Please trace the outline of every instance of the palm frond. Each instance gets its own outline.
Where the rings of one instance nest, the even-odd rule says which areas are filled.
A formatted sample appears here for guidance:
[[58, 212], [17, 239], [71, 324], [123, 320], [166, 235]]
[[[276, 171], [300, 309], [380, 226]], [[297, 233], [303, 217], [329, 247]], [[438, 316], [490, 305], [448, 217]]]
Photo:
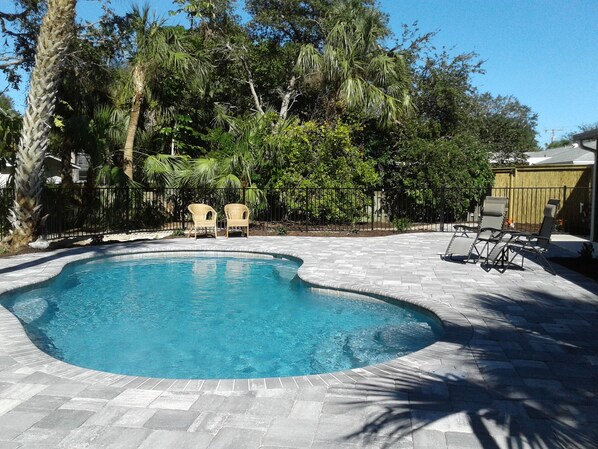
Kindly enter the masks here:
[[240, 180], [236, 175], [232, 174], [227, 174], [218, 177], [215, 181], [215, 187], [221, 189], [230, 188], [237, 189], [242, 187], [242, 184]]
[[294, 69], [295, 73], [302, 76], [308, 76], [321, 71], [322, 63], [322, 58], [320, 54], [313, 45], [308, 44], [301, 47]]

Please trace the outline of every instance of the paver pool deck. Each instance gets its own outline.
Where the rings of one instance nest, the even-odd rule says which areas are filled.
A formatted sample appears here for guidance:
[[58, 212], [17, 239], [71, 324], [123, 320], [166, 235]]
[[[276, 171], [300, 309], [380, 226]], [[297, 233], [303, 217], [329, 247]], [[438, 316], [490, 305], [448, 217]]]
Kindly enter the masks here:
[[379, 294], [408, 301], [429, 309], [442, 320], [446, 331], [440, 341], [415, 353], [378, 365], [337, 373], [305, 377], [238, 380], [182, 380], [133, 377], [88, 370], [63, 363], [43, 353], [31, 343], [17, 318], [0, 306], [0, 448], [233, 448], [405, 448], [428, 449], [459, 448], [598, 448], [598, 284], [562, 268], [555, 277], [528, 261], [524, 270], [485, 271], [478, 265], [442, 261], [439, 256], [451, 236], [445, 232], [369, 238], [271, 237], [200, 239], [176, 239], [108, 245], [29, 254], [0, 259], [0, 292], [52, 277], [68, 262], [99, 255], [170, 251], [256, 252], [289, 255], [303, 260], [298, 276], [318, 286]]

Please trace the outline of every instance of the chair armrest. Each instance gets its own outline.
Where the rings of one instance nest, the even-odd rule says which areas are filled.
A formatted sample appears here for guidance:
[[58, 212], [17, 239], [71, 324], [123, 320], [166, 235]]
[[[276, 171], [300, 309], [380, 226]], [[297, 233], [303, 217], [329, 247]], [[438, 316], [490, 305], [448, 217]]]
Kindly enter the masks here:
[[525, 244], [533, 243], [531, 242], [536, 241], [537, 244], [539, 241], [550, 242], [550, 237], [543, 237], [535, 233], [518, 232], [513, 235], [512, 242], [517, 242]]
[[454, 227], [455, 231], [460, 231], [462, 232], [467, 231], [472, 232], [476, 232], [478, 231], [478, 227], [477, 226], [459, 225], [453, 225], [453, 229]]
[[490, 227], [485, 227], [480, 229], [480, 232], [489, 231], [494, 232], [492, 233], [503, 234], [516, 232], [514, 231], [504, 230], [502, 229]]
[[508, 238], [510, 239], [512, 234], [516, 231], [505, 230], [497, 228], [489, 227], [484, 227], [479, 230], [478, 236], [483, 233], [489, 233], [489, 236], [484, 236], [484, 240], [496, 241], [496, 242], [504, 240]]

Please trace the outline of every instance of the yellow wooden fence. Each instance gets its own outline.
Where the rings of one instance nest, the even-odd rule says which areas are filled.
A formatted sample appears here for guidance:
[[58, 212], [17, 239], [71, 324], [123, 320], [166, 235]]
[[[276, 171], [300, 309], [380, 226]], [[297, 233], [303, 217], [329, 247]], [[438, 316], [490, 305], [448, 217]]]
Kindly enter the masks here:
[[509, 196], [509, 206], [508, 219], [517, 226], [532, 229], [542, 221], [543, 213], [543, 206], [551, 198], [559, 199], [561, 202], [556, 222], [565, 230], [575, 233], [585, 233], [588, 226], [591, 191], [592, 166], [580, 165], [549, 165], [545, 166], [532, 166], [494, 169], [495, 181], [492, 194], [496, 196]]

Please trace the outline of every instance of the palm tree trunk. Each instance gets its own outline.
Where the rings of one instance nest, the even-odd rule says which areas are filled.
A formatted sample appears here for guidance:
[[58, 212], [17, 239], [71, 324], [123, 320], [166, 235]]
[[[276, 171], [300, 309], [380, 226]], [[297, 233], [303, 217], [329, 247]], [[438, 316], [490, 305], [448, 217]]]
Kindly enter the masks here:
[[133, 153], [136, 130], [137, 130], [143, 100], [145, 85], [145, 74], [143, 70], [140, 66], [135, 66], [133, 72], [134, 94], [130, 113], [124, 152], [123, 164], [125, 173], [130, 180], [133, 180]]
[[40, 226], [41, 194], [44, 183], [43, 172], [43, 164], [49, 139], [50, 121], [54, 109], [61, 64], [64, 58], [72, 34], [75, 14], [76, 0], [49, 0], [46, 13], [41, 26], [36, 47], [35, 66], [31, 76], [26, 111], [17, 152], [15, 179], [15, 199], [10, 218], [12, 229], [9, 239], [13, 249], [24, 246], [35, 238]]

